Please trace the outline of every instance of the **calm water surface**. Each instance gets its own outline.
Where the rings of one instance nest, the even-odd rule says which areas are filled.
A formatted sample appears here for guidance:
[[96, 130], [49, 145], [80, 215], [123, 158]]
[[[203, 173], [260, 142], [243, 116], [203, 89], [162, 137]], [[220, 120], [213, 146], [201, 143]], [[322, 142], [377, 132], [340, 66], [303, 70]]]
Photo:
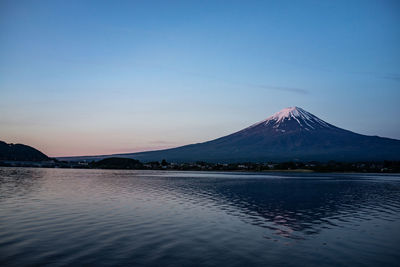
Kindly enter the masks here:
[[400, 175], [392, 175], [271, 173], [267, 174], [237, 173], [85, 170], [16, 168], [0, 168], [0, 266], [77, 266], [81, 265], [110, 266], [282, 266], [400, 266]]

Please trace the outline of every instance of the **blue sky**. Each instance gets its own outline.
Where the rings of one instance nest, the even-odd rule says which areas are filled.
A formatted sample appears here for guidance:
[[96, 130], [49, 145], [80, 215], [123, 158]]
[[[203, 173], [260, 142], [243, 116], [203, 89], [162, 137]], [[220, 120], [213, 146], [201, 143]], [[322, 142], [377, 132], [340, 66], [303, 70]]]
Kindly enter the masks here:
[[400, 139], [400, 3], [396, 1], [40, 1], [3, 1], [0, 6], [0, 140], [30, 144], [52, 156], [100, 154], [137, 151], [168, 147], [204, 141], [234, 132], [265, 118], [288, 106], [299, 106], [333, 124], [360, 133]]

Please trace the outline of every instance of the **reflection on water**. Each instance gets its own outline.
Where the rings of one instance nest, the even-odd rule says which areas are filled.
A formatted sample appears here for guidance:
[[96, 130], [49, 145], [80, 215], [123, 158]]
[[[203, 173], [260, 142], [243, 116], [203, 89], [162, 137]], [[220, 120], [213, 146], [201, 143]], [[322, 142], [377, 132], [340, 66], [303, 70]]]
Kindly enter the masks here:
[[400, 260], [398, 249], [400, 245], [400, 177], [396, 175], [314, 174], [276, 174], [214, 173], [182, 172], [76, 170], [13, 168], [0, 168], [0, 265], [86, 265], [134, 265], [173, 266], [224, 265], [233, 266], [254, 265], [317, 266], [376, 265], [396, 266]]
[[224, 205], [225, 210], [230, 214], [238, 216], [248, 223], [274, 230], [271, 235], [277, 234], [289, 238], [305, 238], [309, 235], [318, 233], [323, 229], [328, 229], [334, 227], [341, 227], [340, 222], [348, 222], [347, 227], [353, 220], [355, 225], [361, 220], [367, 220], [380, 215], [383, 219], [392, 220], [391, 216], [396, 214], [399, 209], [399, 188], [397, 184], [375, 183], [358, 181], [334, 180], [321, 180], [317, 178], [310, 181], [305, 181], [301, 179], [248, 180], [232, 180], [214, 185], [209, 183], [205, 185], [197, 184], [196, 189], [190, 188], [184, 192], [188, 194], [200, 194], [200, 197], [206, 197], [212, 194], [211, 198], [218, 202], [220, 206]]

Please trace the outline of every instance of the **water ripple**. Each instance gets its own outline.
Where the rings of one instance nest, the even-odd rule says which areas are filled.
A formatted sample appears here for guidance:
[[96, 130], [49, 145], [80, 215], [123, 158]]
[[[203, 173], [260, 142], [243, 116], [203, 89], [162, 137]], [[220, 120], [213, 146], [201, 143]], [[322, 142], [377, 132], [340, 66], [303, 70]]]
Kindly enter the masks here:
[[74, 265], [196, 266], [201, 265], [258, 266], [266, 264], [292, 266], [330, 266], [335, 265], [396, 266], [400, 259], [397, 249], [400, 243], [400, 177], [395, 175], [321, 174], [284, 174], [138, 171], [36, 169], [25, 168], [0, 168], [0, 266], [45, 265], [57, 266]]

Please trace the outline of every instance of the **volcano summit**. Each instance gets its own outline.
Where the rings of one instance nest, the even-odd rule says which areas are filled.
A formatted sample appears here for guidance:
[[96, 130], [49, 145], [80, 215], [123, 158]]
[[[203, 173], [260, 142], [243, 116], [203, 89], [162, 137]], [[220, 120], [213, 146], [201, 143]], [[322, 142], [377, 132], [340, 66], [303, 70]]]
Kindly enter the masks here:
[[[367, 161], [400, 160], [400, 140], [358, 134], [335, 126], [324, 121], [312, 114], [299, 107], [290, 107], [282, 110], [262, 121], [242, 130], [220, 138], [206, 142], [188, 145], [170, 149], [136, 153], [112, 155], [138, 159], [142, 161], [159, 161], [163, 159], [172, 162], [192, 162], [196, 161], [217, 162], [235, 162], [298, 161], [327, 161], [331, 160], [342, 161]], [[87, 157], [85, 159], [101, 159], [107, 156]]]

